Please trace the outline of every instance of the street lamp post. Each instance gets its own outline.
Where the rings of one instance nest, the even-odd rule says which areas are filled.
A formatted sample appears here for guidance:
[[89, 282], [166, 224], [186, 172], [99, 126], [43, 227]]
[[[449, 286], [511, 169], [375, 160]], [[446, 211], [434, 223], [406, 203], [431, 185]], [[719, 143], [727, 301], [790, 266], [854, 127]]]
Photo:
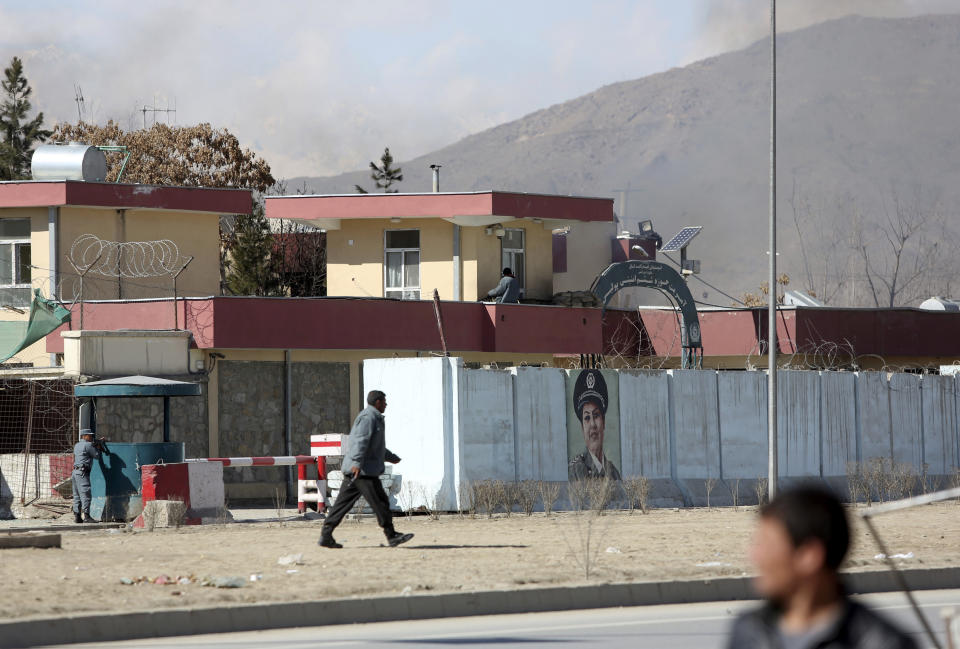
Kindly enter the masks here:
[[777, 346], [776, 311], [777, 304], [776, 261], [777, 255], [776, 250], [776, 0], [770, 0], [771, 64], [770, 105], [770, 184], [769, 231], [768, 356], [768, 479], [769, 499], [773, 499], [777, 492], [778, 467], [777, 400]]

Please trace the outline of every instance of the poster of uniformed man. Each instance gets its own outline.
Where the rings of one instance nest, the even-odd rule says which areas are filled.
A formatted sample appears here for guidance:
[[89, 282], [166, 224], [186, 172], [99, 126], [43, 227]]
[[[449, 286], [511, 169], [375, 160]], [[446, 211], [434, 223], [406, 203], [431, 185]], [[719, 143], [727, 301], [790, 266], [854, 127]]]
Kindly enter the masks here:
[[568, 442], [568, 476], [571, 481], [587, 478], [607, 478], [620, 481], [620, 450], [618, 383], [616, 372], [607, 370], [587, 369], [570, 371], [567, 380], [568, 415], [567, 420]]

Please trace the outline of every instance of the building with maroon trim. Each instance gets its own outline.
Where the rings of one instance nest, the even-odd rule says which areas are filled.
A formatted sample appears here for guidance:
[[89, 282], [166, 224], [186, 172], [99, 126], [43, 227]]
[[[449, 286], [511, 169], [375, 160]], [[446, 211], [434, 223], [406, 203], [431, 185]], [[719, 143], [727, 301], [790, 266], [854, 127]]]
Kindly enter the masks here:
[[[291, 219], [327, 231], [327, 294], [331, 296], [394, 297], [401, 299], [429, 299], [435, 289], [442, 299], [476, 301], [497, 285], [502, 267], [510, 267], [520, 282], [524, 300], [549, 303], [556, 291], [588, 289], [594, 277], [610, 263], [610, 242], [616, 233], [612, 199], [532, 194], [514, 192], [486, 191], [412, 194], [370, 194], [266, 197], [266, 216], [273, 219]], [[561, 235], [572, 254], [558, 263], [554, 253], [554, 236]]]
[[[138, 242], [162, 240], [173, 241], [180, 259], [194, 258], [177, 280], [178, 295], [219, 295], [219, 216], [245, 214], [251, 210], [250, 190], [138, 185], [64, 180], [0, 182], [0, 304], [9, 307], [0, 313], [0, 320], [23, 320], [28, 309], [33, 290], [39, 288], [45, 295], [71, 302], [80, 295], [80, 272], [70, 261], [92, 264], [100, 251], [95, 244], [82, 250], [73, 246], [83, 234], [114, 242]], [[144, 251], [141, 258], [110, 258], [107, 252], [100, 260], [129, 266], [123, 274], [103, 275], [93, 268], [83, 280], [83, 299], [134, 299], [173, 295], [172, 277], [153, 274], [145, 266], [177, 263], [172, 259], [159, 259], [150, 251]], [[40, 346], [34, 345], [17, 355], [20, 361], [47, 366], [48, 360]]]

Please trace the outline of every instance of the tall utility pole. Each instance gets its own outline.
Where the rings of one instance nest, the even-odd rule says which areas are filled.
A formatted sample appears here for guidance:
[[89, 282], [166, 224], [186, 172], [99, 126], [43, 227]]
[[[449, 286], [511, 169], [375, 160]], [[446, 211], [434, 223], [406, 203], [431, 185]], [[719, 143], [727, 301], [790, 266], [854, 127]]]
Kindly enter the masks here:
[[776, 324], [777, 305], [776, 260], [777, 256], [776, 239], [776, 17], [775, 0], [770, 0], [771, 62], [770, 111], [770, 168], [769, 267], [768, 342], [768, 477], [769, 499], [773, 499], [777, 494], [778, 462], [777, 379], [777, 334]]

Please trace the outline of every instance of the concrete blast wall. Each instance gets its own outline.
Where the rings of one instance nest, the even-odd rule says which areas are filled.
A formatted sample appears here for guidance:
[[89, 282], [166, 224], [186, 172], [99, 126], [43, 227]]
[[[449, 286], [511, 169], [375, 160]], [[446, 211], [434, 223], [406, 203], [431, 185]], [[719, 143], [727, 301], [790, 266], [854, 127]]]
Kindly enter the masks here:
[[[448, 511], [467, 504], [466, 483], [483, 480], [567, 482], [571, 440], [582, 433], [577, 429], [568, 432], [568, 385], [575, 371], [526, 367], [497, 370], [468, 370], [458, 358], [371, 359], [364, 363], [364, 386], [387, 392], [387, 446], [404, 459], [398, 470], [404, 476], [399, 501], [403, 507], [429, 506]], [[619, 470], [624, 478], [643, 475], [652, 481], [652, 504], [704, 506], [709, 492], [711, 504], [730, 504], [736, 491], [740, 503], [756, 502], [755, 483], [767, 473], [767, 377], [765, 372], [720, 372], [703, 370], [625, 371], [615, 372], [619, 390], [610, 389], [610, 409], [616, 408], [620, 430], [606, 433], [619, 435]], [[891, 463], [909, 465], [917, 475], [927, 474], [928, 486], [945, 485], [960, 463], [960, 433], [958, 429], [958, 377], [903, 374], [780, 371], [778, 400], [779, 466], [782, 484], [819, 477], [845, 492], [848, 466], [881, 458]]]

